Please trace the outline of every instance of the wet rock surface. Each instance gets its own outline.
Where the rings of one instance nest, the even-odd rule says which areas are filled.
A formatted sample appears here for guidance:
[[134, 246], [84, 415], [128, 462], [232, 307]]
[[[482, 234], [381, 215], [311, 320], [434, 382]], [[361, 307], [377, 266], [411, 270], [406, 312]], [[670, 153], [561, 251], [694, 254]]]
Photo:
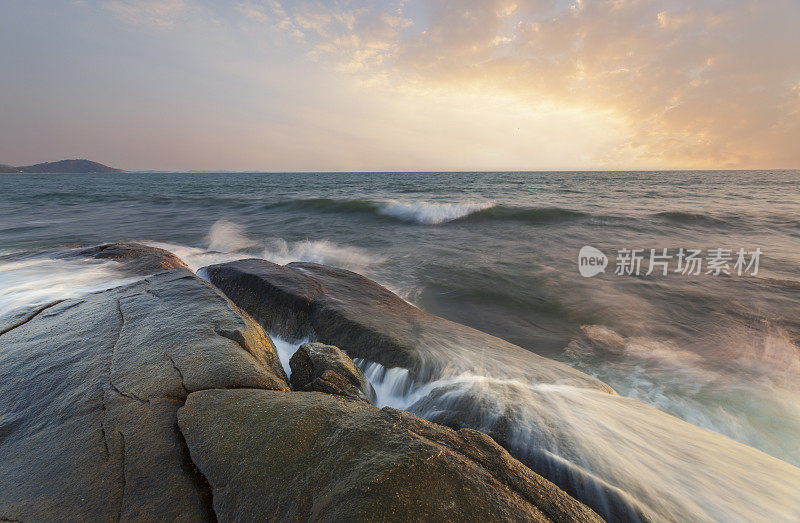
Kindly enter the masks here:
[[178, 520], [182, 521], [315, 519], [322, 520], [597, 520], [595, 513], [517, 461], [487, 436], [469, 429], [456, 432], [393, 409], [379, 410], [362, 399], [372, 393], [368, 382], [346, 354], [336, 348], [309, 344], [294, 363], [304, 386], [330, 393], [291, 391], [273, 344], [260, 325], [211, 285], [196, 277], [168, 252], [134, 244], [119, 244], [83, 249], [81, 256], [120, 260], [130, 272], [144, 275], [140, 281], [71, 299], [55, 300], [7, 315], [0, 326], [0, 521], [99, 520]]
[[7, 520], [36, 521], [60, 519], [91, 520], [214, 519], [209, 487], [190, 459], [176, 422], [176, 412], [190, 392], [211, 388], [262, 388], [288, 390], [286, 379], [272, 345], [262, 328], [241, 312], [215, 288], [181, 268], [156, 274], [130, 285], [38, 307], [4, 326], [0, 341], [0, 515]]
[[[800, 469], [756, 450], [637, 402], [614, 394], [612, 389], [595, 378], [489, 335], [420, 311], [377, 283], [349, 271], [308, 263], [292, 263], [282, 267], [262, 260], [243, 260], [207, 267], [207, 274], [233, 301], [252, 314], [268, 330], [290, 340], [309, 339], [338, 346], [357, 360], [381, 397], [378, 404], [393, 404], [429, 420], [457, 429], [472, 428], [488, 434], [524, 464], [609, 520], [797, 519]], [[771, 471], [759, 481], [752, 481], [752, 470]], [[681, 464], [692, 463], [691, 473]]]
[[392, 520], [411, 521], [597, 521], [598, 516], [517, 461], [484, 434], [469, 430], [455, 431], [390, 408], [380, 410], [364, 402], [313, 392], [283, 392], [238, 389], [201, 391], [191, 394], [177, 416], [192, 457], [212, 487], [214, 509], [221, 520], [250, 520], [263, 519], [339, 521]]
[[335, 346], [313, 342], [302, 344], [290, 359], [291, 375], [290, 382], [294, 390], [314, 391], [323, 392], [366, 401], [374, 404], [376, 397], [374, 389], [362, 372], [345, 353]]
[[124, 271], [131, 274], [146, 275], [165, 270], [180, 269], [188, 269], [184, 262], [173, 254], [162, 249], [132, 242], [119, 242], [82, 248], [78, 248], [60, 255], [64, 257], [88, 257], [99, 260], [113, 260], [121, 263]]
[[558, 362], [547, 359], [496, 337], [424, 312], [375, 282], [350, 271], [312, 263], [291, 263], [283, 267], [261, 259], [248, 259], [205, 267], [203, 271], [231, 300], [253, 316], [266, 330], [290, 340], [310, 339], [339, 347], [352, 357], [380, 363], [386, 367], [401, 367], [409, 369], [415, 379], [426, 380], [441, 373], [444, 368], [458, 369], [463, 363], [466, 371], [474, 362], [491, 361], [493, 365], [505, 365], [519, 373], [522, 368], [528, 373], [526, 377], [537, 382], [555, 382], [614, 392], [607, 384]]

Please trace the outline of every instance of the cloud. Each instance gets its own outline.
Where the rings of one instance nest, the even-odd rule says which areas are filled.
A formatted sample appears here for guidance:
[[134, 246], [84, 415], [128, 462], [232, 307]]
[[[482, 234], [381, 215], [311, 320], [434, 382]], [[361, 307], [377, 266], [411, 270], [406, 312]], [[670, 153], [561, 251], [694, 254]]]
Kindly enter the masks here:
[[[119, 152], [119, 165], [182, 167], [357, 169], [743, 168], [800, 167], [800, 30], [800, 3], [795, 0], [476, 0], [332, 0], [237, 0], [231, 3], [202, 0], [72, 0], [54, 13], [25, 2], [10, 3], [3, 32], [13, 51], [0, 56], [9, 75], [3, 121], [16, 122], [0, 140], [0, 152], [11, 158], [29, 143], [41, 148], [37, 133], [49, 132], [51, 147], [69, 154], [65, 144], [102, 144]], [[128, 140], [99, 130], [122, 121], [132, 135]], [[77, 133], [71, 123], [90, 114], [101, 123]], [[119, 39], [119, 26], [108, 19], [135, 24]], [[41, 78], [60, 77], [57, 88]], [[30, 38], [48, 45], [24, 46]]]
[[612, 164], [634, 160], [654, 166], [736, 167], [800, 165], [800, 116], [798, 112], [800, 65], [796, 51], [800, 48], [800, 3], [793, 0], [778, 0], [767, 3], [754, 0], [674, 1], [630, 0], [573, 1], [544, 0], [434, 0], [426, 2], [394, 2], [333, 6], [307, 2], [294, 3], [285, 8], [290, 21], [312, 34], [308, 56], [315, 60], [330, 60], [339, 70], [359, 75], [361, 81], [406, 88], [463, 90], [475, 89], [490, 95], [500, 93], [516, 95], [521, 105], [534, 108], [543, 104], [592, 112], [609, 112], [625, 122], [627, 130], [613, 147], [595, 161]]
[[175, 26], [176, 20], [186, 7], [184, 0], [109, 0], [101, 3], [102, 7], [114, 13], [120, 18], [130, 23], [156, 26], [163, 28], [171, 28]]
[[263, 5], [252, 2], [239, 2], [236, 6], [236, 10], [238, 11], [246, 17], [257, 22], [263, 23], [269, 21], [271, 17], [267, 8]]

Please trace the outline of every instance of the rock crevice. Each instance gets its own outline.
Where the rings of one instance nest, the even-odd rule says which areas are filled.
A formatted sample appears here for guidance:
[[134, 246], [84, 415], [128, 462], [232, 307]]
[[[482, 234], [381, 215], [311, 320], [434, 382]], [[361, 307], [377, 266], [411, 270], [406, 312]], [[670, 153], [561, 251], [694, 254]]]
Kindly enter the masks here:
[[0, 329], [0, 336], [6, 334], [12, 330], [22, 326], [31, 321], [44, 311], [63, 302], [65, 300], [57, 300], [36, 308], [31, 312], [25, 313], [21, 319], [12, 319], [11, 324]]

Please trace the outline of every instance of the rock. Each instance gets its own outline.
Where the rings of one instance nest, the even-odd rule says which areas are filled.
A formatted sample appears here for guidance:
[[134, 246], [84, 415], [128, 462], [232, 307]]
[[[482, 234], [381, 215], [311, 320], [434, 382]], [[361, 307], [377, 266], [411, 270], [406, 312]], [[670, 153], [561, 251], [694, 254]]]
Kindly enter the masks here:
[[282, 266], [258, 259], [247, 259], [207, 267], [202, 269], [211, 282], [218, 287], [235, 303], [256, 319], [267, 331], [289, 340], [310, 339], [339, 347], [352, 357], [379, 363], [386, 367], [408, 368], [415, 380], [427, 381], [440, 375], [446, 368], [448, 372], [471, 372], [479, 361], [503, 367], [508, 371], [532, 382], [555, 383], [593, 388], [612, 393], [613, 389], [604, 383], [562, 363], [547, 359], [496, 337], [424, 312], [373, 281], [353, 272], [312, 263], [293, 263]]
[[[424, 418], [456, 429], [475, 428], [493, 437], [517, 459], [607, 519], [631, 521], [653, 519], [684, 520], [709, 519], [749, 519], [796, 520], [800, 477], [798, 468], [635, 401], [616, 395], [609, 386], [561, 363], [549, 360], [492, 336], [422, 312], [378, 284], [352, 272], [309, 263], [293, 263], [282, 267], [262, 260], [245, 260], [207, 267], [209, 279], [268, 330], [289, 340], [309, 339], [339, 347], [359, 362], [381, 397], [379, 403], [388, 400]], [[686, 481], [685, 463], [691, 463], [691, 483]], [[765, 471], [758, 481], [752, 480], [752, 470]]]
[[172, 253], [162, 249], [141, 244], [120, 242], [76, 249], [65, 253], [64, 257], [90, 257], [101, 260], [112, 260], [120, 262], [126, 272], [134, 274], [147, 275], [166, 270], [179, 269], [188, 269], [184, 262]]
[[290, 389], [271, 342], [261, 327], [214, 288], [184, 269], [172, 257], [143, 246], [116, 245], [97, 249], [95, 255], [119, 258], [139, 269], [166, 269], [158, 274], [126, 286], [38, 307], [6, 324], [0, 337], [0, 515], [5, 520], [214, 520], [208, 485], [191, 461], [177, 426], [176, 412], [191, 392], [212, 388], [259, 388], [285, 390]]
[[179, 424], [193, 459], [213, 489], [213, 507], [220, 520], [252, 521], [266, 518], [272, 520], [359, 521], [373, 520], [428, 521], [600, 521], [597, 515], [511, 457], [487, 436], [472, 430], [455, 431], [425, 421], [409, 413], [387, 408], [380, 410], [364, 402], [313, 392], [284, 392], [241, 390], [206, 390], [192, 393], [178, 413]]
[[291, 374], [291, 385], [294, 390], [316, 391], [364, 400], [374, 404], [376, 398], [374, 389], [362, 372], [345, 353], [335, 346], [312, 342], [301, 345], [290, 360]]
[[[581, 500], [603, 516], [614, 517], [616, 509], [611, 507], [604, 493], [613, 491], [603, 480], [594, 477], [592, 488], [583, 488], [585, 475], [572, 473], [576, 466], [563, 459], [554, 467], [543, 446], [550, 445], [546, 432], [540, 435], [535, 432], [541, 425], [558, 424], [558, 419], [524, 420], [533, 427], [520, 426], [520, 410], [529, 406], [517, 403], [514, 390], [496, 392], [490, 383], [552, 384], [615, 394], [608, 385], [564, 364], [544, 358], [496, 337], [421, 311], [375, 282], [353, 272], [311, 263], [292, 263], [282, 266], [258, 259], [246, 259], [203, 268], [205, 275], [235, 303], [253, 316], [267, 331], [289, 340], [310, 339], [339, 347], [349, 355], [362, 361], [366, 369], [379, 363], [385, 372], [377, 374], [373, 382], [377, 387], [381, 376], [396, 368], [408, 369], [404, 390], [412, 391], [421, 386], [447, 391], [449, 381], [463, 376], [480, 387], [474, 394], [463, 398], [449, 394], [443, 395], [446, 403], [436, 400], [426, 401], [426, 394], [408, 406], [409, 410], [427, 418], [433, 418], [454, 428], [478, 429], [498, 439], [510, 452], [533, 470], [558, 483], [566, 492], [590, 492]], [[621, 506], [622, 513], [638, 515], [642, 512], [634, 501]], [[471, 380], [469, 376], [494, 376], [497, 380]], [[511, 429], [528, 437], [509, 436]], [[572, 480], [580, 476], [580, 485]]]
[[[531, 445], [519, 434], [542, 423], [541, 418], [531, 419], [530, 412], [544, 411], [548, 402], [547, 398], [532, 396], [526, 391], [514, 390], [518, 385], [514, 384], [483, 382], [474, 383], [454, 381], [431, 387], [427, 393], [405, 408], [410, 411], [432, 422], [456, 429], [478, 427], [502, 447], [512, 450], [514, 457], [557, 485], [572, 497], [585, 503], [607, 520], [635, 522], [657, 519], [656, 514], [632, 495], [576, 464], [555, 454], [549, 447], [559, 448], [549, 442], [558, 440], [580, 464], [580, 454], [573, 451], [580, 447], [580, 442], [571, 440], [569, 434], [559, 434], [561, 426], [566, 424], [571, 417], [568, 413], [560, 413], [556, 416], [547, 416], [548, 426], [535, 435], [538, 445]], [[491, 400], [498, 397], [511, 399], [506, 403], [499, 403]], [[489, 424], [485, 423], [487, 419], [494, 420]]]

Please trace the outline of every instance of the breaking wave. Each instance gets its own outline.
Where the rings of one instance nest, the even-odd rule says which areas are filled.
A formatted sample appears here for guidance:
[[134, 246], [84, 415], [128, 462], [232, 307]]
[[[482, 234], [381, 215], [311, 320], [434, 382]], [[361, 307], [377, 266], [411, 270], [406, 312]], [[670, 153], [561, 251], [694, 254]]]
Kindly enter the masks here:
[[374, 255], [363, 249], [353, 246], [343, 246], [326, 239], [314, 240], [287, 241], [281, 238], [274, 238], [259, 242], [247, 236], [243, 228], [237, 224], [223, 219], [216, 222], [212, 225], [206, 238], [207, 248], [160, 242], [144, 241], [148, 245], [164, 249], [178, 256], [195, 272], [205, 266], [248, 258], [261, 258], [282, 265], [293, 262], [313, 262], [358, 271], [383, 261], [382, 257]]
[[492, 202], [446, 203], [420, 202], [406, 202], [392, 201], [381, 204], [378, 209], [379, 213], [405, 221], [409, 221], [424, 224], [438, 224], [458, 220], [494, 207]]
[[[596, 225], [614, 225], [631, 224], [633, 220], [642, 220], [657, 224], [666, 222], [675, 226], [727, 227], [748, 222], [742, 215], [715, 215], [676, 210], [672, 210], [646, 214], [617, 215], [593, 214], [575, 209], [553, 205], [527, 206], [503, 204], [488, 200], [468, 200], [451, 202], [430, 200], [382, 200], [314, 198], [292, 200], [266, 205], [267, 209], [286, 209], [334, 214], [363, 214], [404, 223], [427, 225], [439, 225], [466, 222], [501, 222], [508, 221], [535, 224], [559, 223], [583, 220]], [[796, 221], [790, 216], [775, 215], [770, 218], [770, 223], [781, 225], [795, 225]]]
[[499, 205], [491, 201], [474, 201], [452, 202], [387, 200], [383, 201], [361, 200], [305, 199], [278, 204], [270, 207], [285, 207], [330, 213], [364, 213], [408, 223], [431, 225], [465, 221], [502, 221], [506, 220], [539, 223], [578, 219], [591, 216], [586, 213], [570, 209], [551, 206], [537, 207], [528, 207]]
[[267, 260], [282, 265], [298, 261], [318, 263], [355, 270], [362, 270], [367, 266], [379, 263], [382, 259], [360, 248], [349, 246], [340, 246], [328, 240], [303, 240], [290, 243], [282, 239], [273, 239], [268, 243], [261, 256]]

